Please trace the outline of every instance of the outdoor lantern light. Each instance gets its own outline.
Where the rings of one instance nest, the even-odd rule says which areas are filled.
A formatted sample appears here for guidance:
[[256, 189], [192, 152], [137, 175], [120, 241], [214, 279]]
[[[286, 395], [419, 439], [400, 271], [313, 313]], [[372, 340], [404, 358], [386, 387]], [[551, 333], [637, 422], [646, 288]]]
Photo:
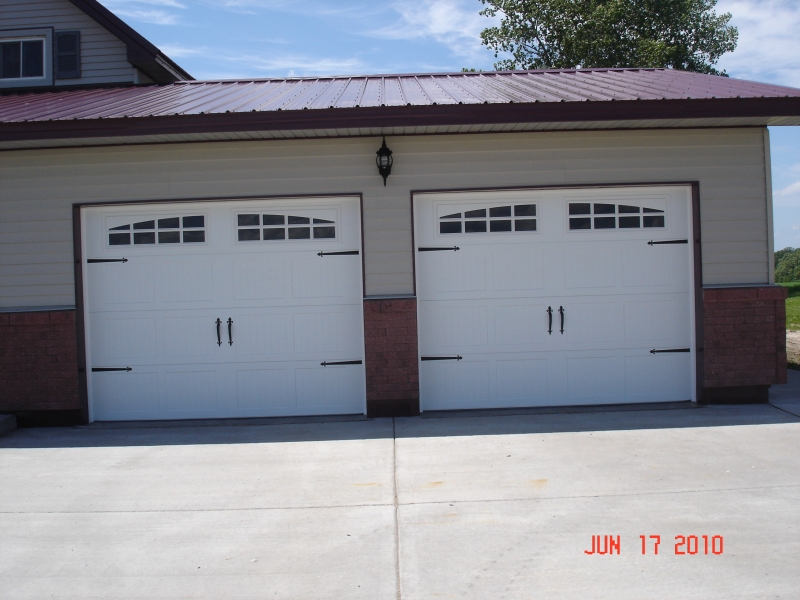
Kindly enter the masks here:
[[392, 152], [386, 145], [385, 137], [384, 135], [382, 146], [376, 153], [376, 163], [379, 173], [383, 178], [384, 182], [384, 186], [386, 186], [386, 181], [391, 172], [392, 165], [393, 163]]

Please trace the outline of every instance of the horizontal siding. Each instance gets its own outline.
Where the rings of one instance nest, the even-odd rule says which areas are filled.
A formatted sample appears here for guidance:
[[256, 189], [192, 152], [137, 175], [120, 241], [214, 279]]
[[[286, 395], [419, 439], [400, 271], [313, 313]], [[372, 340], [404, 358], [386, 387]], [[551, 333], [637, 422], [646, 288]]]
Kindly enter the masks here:
[[124, 83], [133, 83], [133, 67], [127, 60], [127, 48], [125, 44], [67, 0], [28, 0], [22, 4], [19, 0], [0, 0], [0, 30], [25, 28], [52, 27], [56, 30], [79, 30], [81, 34], [81, 79], [56, 80], [56, 85], [98, 84], [119, 82]]
[[768, 280], [768, 253], [763, 135], [760, 128], [743, 129], [552, 132], [389, 138], [396, 162], [386, 188], [375, 170], [374, 154], [380, 142], [377, 138], [231, 142], [157, 146], [35, 150], [0, 153], [0, 278], [0, 307], [73, 304], [71, 204], [75, 203], [259, 195], [341, 193], [361, 192], [364, 196], [364, 238], [366, 285], [369, 296], [413, 293], [410, 190], [571, 184], [700, 181], [703, 246], [703, 279], [705, 284], [762, 284]]

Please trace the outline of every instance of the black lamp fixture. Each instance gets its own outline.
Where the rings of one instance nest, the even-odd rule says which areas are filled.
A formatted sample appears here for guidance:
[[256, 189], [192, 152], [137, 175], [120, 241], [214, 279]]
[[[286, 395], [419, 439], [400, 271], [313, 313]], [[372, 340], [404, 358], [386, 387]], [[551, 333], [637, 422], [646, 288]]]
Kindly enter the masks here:
[[386, 181], [391, 172], [392, 165], [393, 163], [392, 152], [386, 145], [385, 137], [384, 135], [382, 146], [376, 153], [376, 163], [379, 173], [383, 178], [384, 182], [384, 186], [386, 186]]

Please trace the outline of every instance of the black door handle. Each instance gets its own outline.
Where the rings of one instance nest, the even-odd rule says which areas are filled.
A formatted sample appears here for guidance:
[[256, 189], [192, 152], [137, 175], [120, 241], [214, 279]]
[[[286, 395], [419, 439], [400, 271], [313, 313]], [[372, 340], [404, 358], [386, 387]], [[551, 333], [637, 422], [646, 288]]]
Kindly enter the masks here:
[[551, 306], [548, 306], [547, 312], [548, 316], [548, 334], [552, 335], [552, 323], [553, 311]]
[[231, 317], [230, 319], [230, 316], [227, 322], [228, 327], [229, 345], [233, 346], [231, 345], [233, 344], [232, 337], [232, 326], [233, 322]]
[[564, 319], [565, 311], [562, 305], [559, 309], [558, 311], [560, 314], [561, 320], [561, 324], [560, 333], [563, 334], [564, 332]]
[[221, 337], [220, 330], [221, 320], [218, 318], [215, 323], [216, 325], [216, 330], [218, 341], [218, 346], [221, 346]]

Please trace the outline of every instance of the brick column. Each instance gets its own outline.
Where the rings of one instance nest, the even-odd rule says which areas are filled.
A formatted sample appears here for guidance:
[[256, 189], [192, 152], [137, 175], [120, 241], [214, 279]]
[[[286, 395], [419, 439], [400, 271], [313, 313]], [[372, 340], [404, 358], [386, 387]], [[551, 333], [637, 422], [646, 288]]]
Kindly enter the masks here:
[[714, 403], [768, 402], [768, 385], [787, 382], [786, 361], [785, 300], [787, 296], [787, 289], [779, 286], [703, 289], [704, 365], [703, 402]]
[[397, 299], [365, 300], [364, 305], [367, 397], [367, 413], [369, 417], [408, 416], [419, 414], [418, 342], [417, 338], [416, 299]]
[[0, 412], [23, 413], [38, 411], [80, 411], [80, 404], [75, 315], [75, 310], [60, 310], [55, 311], [0, 313], [0, 359], [2, 366], [0, 370]]

